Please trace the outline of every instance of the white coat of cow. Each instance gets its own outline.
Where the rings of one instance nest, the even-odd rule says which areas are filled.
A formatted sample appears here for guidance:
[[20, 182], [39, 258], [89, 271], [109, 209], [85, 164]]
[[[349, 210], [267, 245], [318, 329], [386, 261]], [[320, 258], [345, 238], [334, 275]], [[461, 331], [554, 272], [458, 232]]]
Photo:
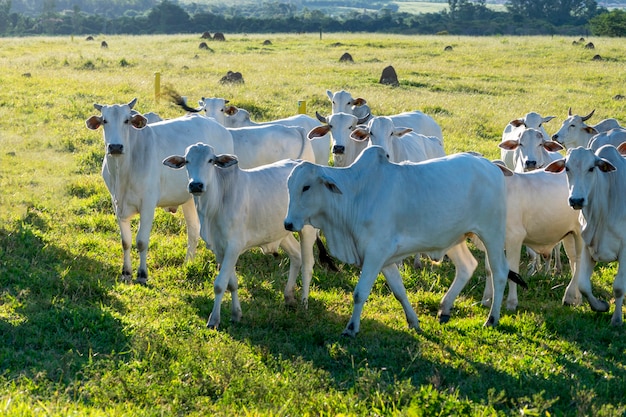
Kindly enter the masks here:
[[187, 168], [188, 186], [184, 189], [193, 194], [201, 226], [200, 233], [208, 248], [213, 252], [221, 268], [214, 282], [215, 301], [207, 326], [216, 329], [220, 323], [221, 303], [225, 290], [231, 291], [231, 320], [240, 321], [242, 313], [237, 293], [238, 283], [235, 267], [240, 254], [254, 247], [261, 247], [264, 253], [275, 253], [280, 246], [290, 257], [289, 277], [284, 292], [285, 302], [290, 305], [296, 304], [294, 290], [299, 271], [302, 267], [302, 303], [306, 308], [314, 260], [312, 249], [317, 233], [311, 226], [301, 229], [299, 244], [292, 232], [285, 230], [283, 221], [288, 202], [287, 177], [299, 161], [285, 160], [247, 170], [238, 167], [236, 157], [232, 155], [216, 154], [211, 146], [199, 143], [188, 147], [184, 155], [174, 155], [163, 160], [163, 164], [174, 169]]
[[[407, 127], [413, 129], [414, 132], [427, 136], [434, 136], [443, 141], [443, 136], [441, 128], [437, 122], [430, 116], [420, 111], [416, 110], [387, 116], [391, 118], [396, 126], [401, 127]], [[334, 93], [327, 89], [327, 95], [331, 101], [332, 105], [332, 113], [337, 113], [341, 112], [353, 114], [366, 122], [375, 115], [370, 115], [369, 106], [366, 111], [360, 109], [366, 105], [366, 100], [362, 98], [353, 98], [349, 92], [342, 90]]]
[[201, 141], [209, 143], [222, 152], [233, 152], [232, 136], [227, 129], [210, 119], [199, 116], [188, 116], [149, 124], [141, 114], [133, 114], [133, 108], [138, 100], [134, 99], [127, 104], [104, 105], [93, 104], [101, 113], [100, 117], [95, 115], [86, 120], [86, 126], [94, 131], [102, 126], [105, 145], [105, 155], [102, 168], [102, 175], [112, 198], [114, 209], [121, 233], [124, 256], [121, 280], [131, 281], [132, 269], [130, 252], [132, 241], [130, 219], [139, 213], [140, 221], [135, 242], [141, 259], [137, 274], [137, 282], [146, 284], [148, 272], [146, 260], [150, 234], [156, 207], [162, 207], [174, 211], [182, 204], [188, 235], [187, 259], [193, 258], [199, 237], [199, 223], [191, 196], [186, 189], [186, 178], [184, 173], [171, 171], [161, 164], [162, 159], [174, 153], [181, 153], [191, 144]]
[[306, 162], [297, 166], [288, 178], [289, 206], [285, 220], [285, 228], [296, 231], [309, 224], [325, 232], [330, 252], [341, 261], [361, 267], [361, 273], [353, 295], [354, 307], [352, 316], [343, 333], [354, 337], [360, 329], [360, 318], [364, 304], [378, 275], [381, 270], [390, 288], [403, 307], [409, 327], [419, 329], [418, 318], [409, 301], [396, 263], [413, 253], [424, 252], [439, 261], [446, 253], [456, 267], [455, 279], [443, 299], [439, 311], [440, 322], [449, 320], [453, 302], [471, 276], [478, 263], [466, 245], [466, 236], [477, 234], [485, 244], [489, 262], [494, 273], [494, 298], [486, 325], [493, 326], [498, 324], [504, 289], [509, 271], [504, 252], [506, 219], [505, 186], [503, 173], [488, 160], [468, 154], [462, 154], [416, 163], [407, 162], [396, 164], [388, 161], [386, 153], [380, 146], [368, 147], [348, 168], [324, 167]]
[[[302, 127], [305, 131], [305, 135], [311, 130], [321, 125], [316, 119], [304, 114], [300, 114], [285, 118], [277, 119], [265, 122], [255, 122], [251, 120], [250, 113], [246, 110], [228, 104], [229, 100], [222, 98], [207, 98], [203, 97], [198, 102], [200, 107], [196, 108], [190, 107], [186, 102], [178, 93], [170, 91], [170, 95], [173, 101], [181, 107], [190, 112], [203, 112], [207, 117], [211, 117], [227, 128], [234, 128], [255, 127], [273, 125], [279, 125], [293, 127]], [[322, 165], [328, 165], [330, 154], [330, 137], [327, 136], [311, 143], [312, 148], [315, 155], [315, 162]], [[287, 156], [284, 158], [291, 158], [291, 156]]]
[[615, 326], [622, 325], [623, 321], [622, 307], [626, 286], [626, 216], [626, 202], [623, 191], [626, 187], [626, 160], [622, 155], [626, 150], [626, 145], [622, 145], [618, 148], [606, 144], [595, 152], [588, 148], [578, 147], [571, 150], [564, 159], [554, 162], [547, 167], [546, 171], [559, 173], [565, 170], [567, 175], [570, 207], [581, 211], [582, 236], [584, 243], [580, 261], [577, 269], [579, 290], [588, 301], [594, 311], [606, 312], [610, 308], [606, 301], [597, 299], [593, 294], [590, 280], [596, 263], [618, 261], [619, 267], [613, 283], [613, 290], [615, 301], [615, 309], [610, 323]]
[[[565, 174], [557, 175], [541, 170], [519, 173], [515, 173], [503, 167], [505, 173], [507, 210], [506, 225], [506, 255], [510, 269], [518, 274], [522, 244], [545, 257], [550, 256], [553, 248], [562, 240], [569, 260], [572, 276], [563, 298], [563, 305], [578, 305], [582, 301], [575, 277], [576, 268], [582, 249], [581, 229], [577, 212], [571, 209], [568, 203], [568, 187]], [[509, 282], [509, 291], [507, 299], [507, 309], [516, 310], [518, 303], [516, 283]], [[483, 304], [488, 305], [491, 298], [491, 285], [486, 285], [483, 297]]]
[[544, 135], [542, 131], [534, 128], [518, 128], [512, 132], [514, 135], [509, 135], [497, 145], [503, 150], [512, 152], [513, 171], [518, 172], [523, 172], [543, 168], [553, 161], [562, 158], [562, 155], [557, 152], [564, 148], [558, 143], [550, 140]]
[[616, 128], [604, 132], [600, 132], [591, 139], [588, 146], [591, 150], [596, 151], [601, 147], [605, 145], [611, 145], [617, 147], [626, 141], [626, 129], [622, 128]]
[[552, 136], [552, 140], [560, 143], [567, 149], [572, 149], [580, 146], [584, 147], [588, 147], [591, 139], [599, 133], [607, 131], [612, 129], [621, 127], [616, 119], [604, 119], [594, 126], [590, 126], [584, 123], [594, 115], [595, 110], [591, 111], [587, 116], [573, 115], [570, 107], [568, 111], [568, 116], [563, 122], [559, 131]]
[[[515, 139], [518, 137], [519, 131], [528, 128], [532, 128], [540, 130], [544, 135], [545, 138], [549, 138], [549, 135], [543, 126], [543, 124], [552, 120], [556, 116], [547, 116], [545, 117], [536, 112], [529, 112], [523, 117], [511, 120], [504, 128], [501, 142], [511, 139]], [[501, 149], [501, 158], [504, 162], [505, 166], [513, 170], [515, 170], [513, 151]]]
[[390, 117], [383, 116], [378, 116], [370, 119], [366, 127], [358, 127], [352, 132], [350, 136], [353, 140], [360, 141], [366, 141], [369, 146], [380, 146], [387, 152], [390, 161], [395, 162], [409, 161], [420, 162], [429, 159], [445, 156], [445, 151], [442, 142], [438, 137], [432, 136], [426, 136], [413, 132], [411, 128], [396, 127]]

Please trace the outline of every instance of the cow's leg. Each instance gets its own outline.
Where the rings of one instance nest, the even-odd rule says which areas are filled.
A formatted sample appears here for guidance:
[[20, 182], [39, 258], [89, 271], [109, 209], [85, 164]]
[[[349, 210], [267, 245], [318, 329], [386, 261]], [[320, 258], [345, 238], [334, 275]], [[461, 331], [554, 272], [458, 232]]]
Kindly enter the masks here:
[[506, 286], [509, 273], [509, 266], [505, 254], [500, 245], [491, 241], [485, 242], [487, 250], [486, 261], [489, 264], [492, 271], [493, 293], [493, 299], [490, 312], [487, 321], [485, 322], [485, 326], [496, 326], [499, 322], [501, 306], [503, 298], [505, 286]]
[[578, 275], [576, 272], [577, 266], [580, 262], [580, 254], [582, 250], [583, 241], [580, 235], [576, 235], [570, 234], [563, 239], [563, 247], [568, 258], [572, 277], [567, 287], [562, 300], [562, 304], [573, 306], [580, 305], [582, 302], [582, 296], [578, 287]]
[[140, 263], [137, 273], [136, 282], [142, 285], [146, 285], [148, 277], [147, 258], [147, 253], [149, 245], [149, 240], [154, 218], [154, 208], [155, 206], [147, 204], [145, 205], [153, 208], [151, 209], [145, 209], [140, 212], [140, 220], [136, 240], [137, 249], [139, 253]]
[[235, 267], [239, 256], [239, 252], [227, 252], [223, 258], [220, 266], [220, 270], [214, 282], [214, 303], [213, 308], [206, 326], [212, 329], [217, 329], [221, 319], [221, 303], [226, 290], [230, 290], [232, 303], [231, 312], [231, 319], [236, 322], [241, 319], [242, 314], [237, 293], [238, 286]]
[[[509, 269], [516, 273], [519, 273], [519, 267], [521, 258], [521, 254], [523, 238], [516, 238], [509, 241], [509, 236], [506, 237], [507, 242], [506, 247], [506, 260], [507, 260]], [[508, 285], [508, 294], [506, 308], [511, 311], [515, 311], [518, 305], [517, 284], [509, 280]]]
[[354, 303], [352, 315], [346, 327], [342, 333], [345, 336], [355, 337], [360, 328], [360, 319], [365, 301], [367, 300], [376, 279], [383, 266], [381, 262], [376, 259], [380, 256], [366, 256], [365, 261], [362, 268], [361, 273], [353, 294], [353, 301]]
[[183, 214], [185, 219], [188, 239], [187, 251], [185, 259], [186, 262], [194, 259], [200, 235], [200, 223], [193, 198], [190, 199], [182, 205]]
[[[622, 312], [624, 296], [626, 289], [626, 273], [625, 266], [623, 266], [622, 262], [619, 262], [618, 271], [614, 279], [613, 288], [614, 295], [615, 301], [615, 309], [611, 321], [611, 325], [616, 326], [621, 326], [623, 323], [623, 312]], [[621, 255], [618, 260], [626, 259]]]
[[588, 250], [586, 245], [583, 245], [583, 249], [581, 253], [580, 261], [576, 268], [578, 277], [577, 279], [580, 292], [588, 301], [592, 310], [600, 312], [607, 312], [609, 309], [609, 305], [606, 301], [597, 299], [592, 292], [592, 288], [590, 279], [596, 262], [592, 258]]
[[[560, 242], [553, 248], [552, 255], [555, 260], [555, 266], [554, 270], [555, 274], [559, 275], [563, 272], [562, 271], [561, 250], [562, 242]], [[550, 273], [549, 269], [545, 272]]]
[[463, 241], [450, 248], [446, 254], [455, 266], [455, 276], [453, 282], [441, 301], [438, 315], [440, 323], [445, 323], [449, 321], [451, 309], [454, 301], [466, 284], [476, 268], [478, 263], [469, 250], [465, 241]]
[[385, 277], [386, 281], [396, 298], [400, 303], [402, 305], [409, 328], [420, 331], [418, 318], [409, 300], [399, 271], [396, 265], [392, 264], [383, 268], [382, 272]]
[[527, 273], [528, 276], [532, 275], [541, 270], [541, 258], [535, 251], [528, 247], [526, 247], [526, 252], [528, 256], [530, 259], [528, 266]]
[[130, 218], [126, 218], [122, 219], [118, 217], [118, 223], [120, 228], [123, 252], [123, 264], [122, 273], [120, 278], [122, 282], [129, 283], [132, 281], [132, 269], [131, 256], [132, 238]]
[[288, 234], [280, 243], [280, 247], [282, 247], [288, 255], [290, 259], [288, 280], [284, 290], [284, 294], [285, 304], [289, 306], [296, 306], [295, 291], [296, 280], [302, 264], [301, 252], [299, 243], [292, 234]]
[[313, 270], [315, 261], [313, 251], [313, 247], [317, 238], [317, 231], [311, 226], [308, 225], [303, 227], [302, 231], [300, 233], [300, 245], [302, 260], [302, 266], [301, 270], [302, 276], [302, 289], [301, 302], [304, 308], [308, 308], [308, 301]]

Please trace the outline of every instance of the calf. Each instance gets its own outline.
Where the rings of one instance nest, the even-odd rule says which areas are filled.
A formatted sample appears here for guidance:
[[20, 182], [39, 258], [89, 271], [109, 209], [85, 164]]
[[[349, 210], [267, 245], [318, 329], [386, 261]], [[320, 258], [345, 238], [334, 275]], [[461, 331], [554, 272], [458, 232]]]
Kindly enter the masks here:
[[214, 283], [215, 298], [213, 308], [207, 324], [208, 328], [217, 328], [220, 322], [221, 303], [225, 290], [230, 291], [232, 297], [231, 320], [240, 321], [242, 314], [237, 292], [238, 284], [235, 267], [239, 256], [250, 248], [259, 247], [266, 253], [275, 253], [280, 246], [290, 257], [289, 277], [284, 292], [285, 301], [289, 305], [296, 304], [294, 290], [298, 272], [302, 266], [302, 303], [306, 308], [314, 260], [312, 247], [317, 233], [311, 226], [301, 229], [299, 244], [294, 235], [282, 226], [288, 203], [287, 178], [298, 161], [286, 160], [248, 170], [240, 169], [235, 156], [221, 154], [217, 156], [211, 146], [199, 143], [187, 148], [184, 155], [173, 155], [163, 160], [163, 164], [174, 169], [186, 168], [188, 179], [188, 191], [193, 194], [201, 226], [200, 234], [209, 249], [214, 252], [216, 260], [221, 266]]

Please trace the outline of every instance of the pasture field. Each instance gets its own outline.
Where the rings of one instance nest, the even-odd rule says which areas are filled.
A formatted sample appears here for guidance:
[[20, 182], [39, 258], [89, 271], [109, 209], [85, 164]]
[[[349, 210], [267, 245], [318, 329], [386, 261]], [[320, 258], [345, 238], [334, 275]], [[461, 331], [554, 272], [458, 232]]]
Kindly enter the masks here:
[[[626, 330], [610, 327], [610, 314], [593, 313], [588, 306], [566, 307], [560, 303], [570, 276], [568, 265], [562, 275], [542, 274], [525, 277], [530, 289], [521, 292], [518, 311], [504, 313], [498, 328], [483, 328], [488, 310], [479, 303], [485, 283], [482, 254], [478, 271], [457, 300], [450, 322], [441, 326], [436, 319], [438, 304], [455, 274], [449, 262], [416, 270], [408, 263], [402, 271], [409, 297], [421, 320], [421, 334], [408, 329], [400, 306], [380, 277], [364, 309], [360, 334], [353, 340], [339, 336], [352, 311], [352, 294], [359, 270], [344, 264], [334, 273], [316, 265], [308, 310], [284, 308], [282, 292], [288, 273], [287, 257], [266, 256], [254, 249], [241, 257], [238, 270], [244, 319], [238, 324], [224, 319], [218, 332], [205, 328], [213, 298], [212, 279], [217, 271], [212, 253], [201, 246], [194, 261], [184, 264], [186, 237], [181, 213], [171, 215], [158, 208], [148, 256], [149, 278], [147, 287], [118, 282], [122, 260], [120, 239], [109, 196], [99, 172], [104, 150], [101, 132], [87, 130], [84, 121], [96, 112], [92, 104], [126, 103], [137, 96], [139, 110], [173, 118], [183, 113], [165, 99], [155, 99], [154, 74], [194, 102], [201, 97], [226, 97], [261, 121], [295, 114], [298, 100], [307, 100], [307, 114], [330, 112], [326, 90], [345, 89], [367, 99], [376, 115], [419, 109], [434, 117], [442, 127], [447, 153], [475, 150], [490, 158], [500, 157], [497, 145], [507, 121], [533, 111], [557, 117], [545, 126], [549, 134], [557, 131], [570, 108], [581, 115], [596, 110], [591, 122], [612, 116], [626, 123], [626, 101], [613, 98], [625, 93], [626, 45], [622, 39], [591, 38], [597, 49], [587, 50], [562, 37], [503, 37], [481, 38], [326, 33], [298, 35], [226, 35], [226, 42], [210, 42], [210, 50], [198, 50], [199, 35], [151, 36], [96, 36], [95, 43], [76, 37], [0, 38], [0, 339], [0, 414], [11, 416], [172, 416], [334, 416], [338, 415], [411, 416], [475, 415], [480, 416], [623, 416], [626, 412]], [[599, 264], [593, 279], [596, 294], [612, 302], [612, 282], [616, 264]], [[378, 84], [381, 70], [392, 64], [399, 75], [399, 88]], [[218, 81], [229, 70], [242, 72], [244, 85], [222, 85]], [[338, 63], [344, 51], [352, 55], [355, 63]], [[100, 40], [107, 40], [109, 49], [100, 49]]]

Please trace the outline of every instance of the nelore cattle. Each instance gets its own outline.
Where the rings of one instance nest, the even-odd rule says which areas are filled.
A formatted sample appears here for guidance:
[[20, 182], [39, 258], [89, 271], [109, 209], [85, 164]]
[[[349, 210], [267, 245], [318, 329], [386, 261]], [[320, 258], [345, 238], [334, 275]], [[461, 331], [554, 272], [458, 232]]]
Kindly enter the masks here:
[[615, 308], [611, 321], [613, 326], [623, 325], [623, 301], [626, 288], [626, 270], [623, 265], [626, 261], [626, 205], [623, 191], [626, 187], [626, 160], [622, 154], [626, 153], [626, 143], [617, 148], [611, 145], [604, 145], [596, 151], [582, 147], [573, 148], [565, 158], [554, 162], [547, 167], [545, 171], [559, 173], [566, 170], [569, 192], [569, 204], [573, 209], [581, 211], [582, 236], [584, 243], [579, 265], [577, 269], [579, 289], [594, 311], [606, 312], [610, 308], [606, 301], [597, 299], [593, 294], [590, 280], [596, 263], [618, 261], [619, 267], [613, 281], [613, 292], [615, 300]]
[[290, 264], [288, 281], [284, 291], [285, 302], [289, 305], [295, 304], [295, 286], [298, 273], [302, 266], [302, 303], [306, 308], [314, 260], [312, 247], [316, 238], [316, 231], [310, 226], [300, 229], [300, 244], [292, 233], [282, 226], [288, 203], [287, 178], [298, 162], [293, 160], [285, 160], [248, 170], [239, 167], [235, 156], [215, 153], [211, 146], [199, 143], [187, 148], [183, 155], [173, 155], [163, 160], [163, 164], [174, 169], [186, 168], [188, 179], [187, 191], [193, 194], [201, 226], [200, 233], [208, 248], [213, 251], [220, 269], [214, 283], [215, 300], [207, 326], [216, 329], [220, 323], [221, 303], [225, 290], [231, 291], [231, 320], [240, 321], [242, 313], [237, 291], [238, 281], [235, 268], [240, 254], [254, 247], [260, 247], [266, 253], [276, 253], [280, 246], [289, 255]]
[[[549, 138], [550, 137], [543, 125], [543, 124], [552, 120], [555, 116], [542, 116], [536, 112], [528, 112], [525, 116], [511, 120], [504, 128], [501, 143], [511, 139], [515, 140], [519, 137], [519, 133], [527, 128], [533, 128], [541, 131], [545, 138]], [[501, 149], [501, 158], [506, 166], [512, 170], [515, 170], [514, 156], [514, 152], [510, 150]]]
[[568, 110], [568, 116], [563, 122], [559, 131], [552, 136], [552, 140], [560, 143], [567, 149], [572, 149], [580, 146], [588, 148], [591, 138], [599, 133], [607, 131], [612, 129], [621, 127], [616, 119], [605, 119], [593, 126], [587, 125], [585, 122], [593, 116], [595, 110], [592, 110], [588, 115], [584, 116], [573, 114], [570, 107]]
[[187, 182], [185, 173], [174, 171], [163, 166], [160, 162], [167, 156], [184, 152], [186, 147], [199, 141], [209, 143], [221, 152], [233, 153], [233, 144], [230, 132], [213, 120], [199, 116], [189, 116], [148, 124], [144, 116], [133, 111], [137, 98], [126, 104], [103, 105], [94, 103], [94, 108], [102, 113], [86, 119], [86, 126], [94, 131], [102, 126], [105, 145], [105, 155], [102, 168], [102, 176], [111, 195], [115, 214], [120, 228], [124, 255], [121, 279], [129, 282], [132, 278], [132, 271], [130, 250], [132, 241], [130, 219], [139, 213], [140, 221], [135, 242], [141, 259], [137, 273], [137, 282], [145, 284], [148, 278], [147, 255], [150, 234], [156, 207], [160, 207], [173, 212], [182, 204], [188, 234], [187, 259], [193, 258], [199, 237], [199, 224], [193, 201], [186, 187]]
[[359, 332], [361, 313], [375, 281], [381, 270], [393, 293], [403, 307], [409, 327], [419, 329], [419, 322], [408, 298], [396, 263], [408, 256], [419, 252], [426, 253], [433, 259], [441, 260], [446, 253], [457, 268], [454, 281], [441, 302], [439, 317], [442, 323], [449, 319], [453, 302], [470, 278], [478, 263], [466, 245], [466, 237], [476, 234], [484, 243], [493, 275], [493, 302], [485, 325], [494, 326], [498, 323], [505, 284], [508, 277], [519, 278], [516, 274], [510, 273], [504, 253], [506, 222], [506, 193], [504, 176], [498, 167], [486, 159], [469, 154], [461, 154], [415, 163], [406, 162], [398, 164], [389, 161], [385, 152], [380, 146], [372, 146], [363, 151], [353, 164], [345, 168], [324, 167], [304, 161], [294, 168], [288, 180], [289, 204], [285, 222], [285, 229], [297, 231], [308, 225], [321, 229], [325, 234], [330, 252], [341, 261], [361, 267], [361, 273], [353, 295], [354, 303], [353, 314], [343, 333], [353, 337]]

